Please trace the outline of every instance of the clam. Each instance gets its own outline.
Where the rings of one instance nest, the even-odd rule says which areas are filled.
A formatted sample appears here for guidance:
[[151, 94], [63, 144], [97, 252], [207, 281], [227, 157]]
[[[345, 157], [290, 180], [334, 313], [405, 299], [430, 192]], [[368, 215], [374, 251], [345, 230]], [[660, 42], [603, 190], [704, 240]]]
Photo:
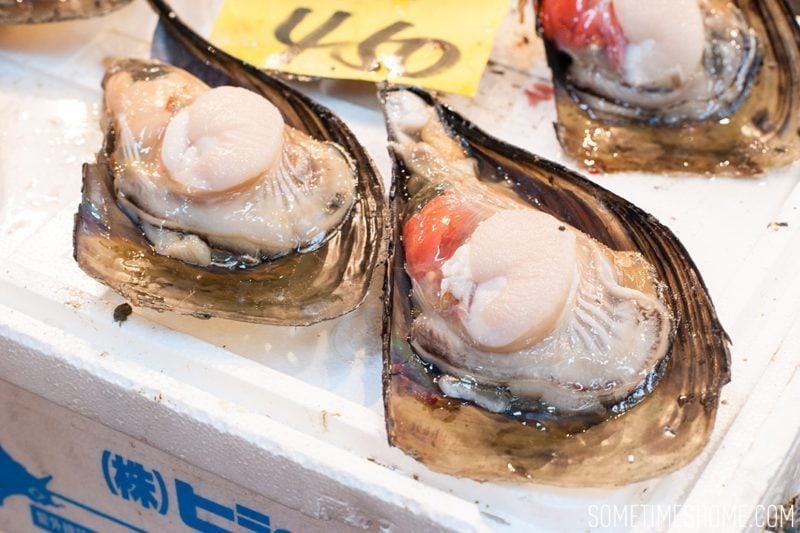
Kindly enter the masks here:
[[381, 92], [394, 162], [392, 201], [394, 240], [387, 270], [384, 327], [384, 395], [389, 441], [436, 471], [482, 480], [532, 481], [567, 486], [615, 486], [656, 476], [685, 465], [704, 447], [713, 425], [721, 387], [729, 381], [729, 343], [698, 271], [676, 237], [650, 215], [569, 170], [497, 140], [419, 89], [387, 88]]
[[85, 18], [105, 15], [127, 4], [132, 0], [0, 0], [0, 23], [13, 24], [42, 23]]
[[283, 83], [212, 48], [177, 19], [165, 16], [157, 29], [153, 49], [159, 60], [116, 60], [109, 63], [105, 79], [105, 141], [95, 163], [84, 166], [83, 199], [76, 217], [73, 254], [81, 268], [128, 299], [132, 304], [202, 317], [214, 316], [244, 321], [283, 325], [304, 325], [339, 316], [357, 307], [365, 298], [375, 265], [383, 258], [383, 186], [373, 163], [347, 127], [334, 114]]
[[563, 149], [578, 163], [594, 171], [636, 171], [733, 175], [753, 175], [800, 160], [800, 31], [787, 0], [648, 0], [644, 3], [627, 0], [593, 0], [588, 2], [537, 0], [536, 7], [540, 32], [545, 40], [548, 60], [553, 73], [558, 117], [556, 131]]

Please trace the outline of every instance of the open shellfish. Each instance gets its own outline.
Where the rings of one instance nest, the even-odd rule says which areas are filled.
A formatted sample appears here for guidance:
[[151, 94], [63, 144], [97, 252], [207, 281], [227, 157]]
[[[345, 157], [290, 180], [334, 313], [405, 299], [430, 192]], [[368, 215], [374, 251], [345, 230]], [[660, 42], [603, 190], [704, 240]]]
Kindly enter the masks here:
[[387, 298], [384, 329], [384, 389], [389, 441], [435, 470], [482, 480], [527, 480], [569, 486], [618, 485], [659, 475], [686, 463], [703, 448], [713, 424], [720, 388], [729, 380], [728, 342], [697, 270], [672, 232], [634, 206], [562, 167], [497, 141], [420, 90], [393, 88], [382, 92], [395, 167], [393, 197], [395, 242], [387, 271]]
[[536, 7], [540, 32], [544, 38], [555, 87], [558, 118], [557, 135], [565, 151], [585, 167], [599, 171], [639, 171], [713, 174], [718, 175], [750, 175], [800, 160], [800, 30], [787, 1], [649, 0], [643, 3], [624, 0], [593, 0], [585, 2], [550, 0], [537, 0]]
[[338, 316], [355, 308], [365, 297], [374, 267], [381, 258], [383, 238], [382, 185], [373, 163], [347, 127], [329, 111], [279, 81], [216, 50], [186, 28], [178, 19], [166, 17], [155, 33], [154, 53], [169, 64], [156, 61], [124, 60], [111, 64], [105, 79], [106, 139], [95, 164], [85, 165], [83, 196], [75, 225], [75, 255], [80, 267], [136, 304], [203, 317], [213, 316], [278, 325], [303, 325]]

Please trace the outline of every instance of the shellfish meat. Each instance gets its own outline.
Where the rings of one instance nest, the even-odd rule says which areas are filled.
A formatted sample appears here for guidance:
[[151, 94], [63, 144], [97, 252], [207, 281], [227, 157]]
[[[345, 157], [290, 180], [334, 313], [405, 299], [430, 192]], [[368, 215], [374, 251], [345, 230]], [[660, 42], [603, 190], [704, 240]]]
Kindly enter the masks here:
[[597, 0], [585, 1], [537, 0], [536, 5], [540, 32], [544, 38], [556, 90], [558, 118], [557, 135], [566, 152], [587, 168], [602, 171], [640, 170], [665, 172], [750, 175], [800, 159], [800, 87], [800, 31], [786, 0], [747, 1], [695, 0]]
[[95, 163], [84, 168], [84, 199], [75, 220], [75, 256], [81, 268], [130, 299], [133, 304], [201, 316], [215, 316], [262, 323], [300, 325], [335, 317], [355, 308], [365, 297], [373, 268], [380, 259], [383, 241], [382, 186], [374, 165], [348, 129], [333, 114], [273, 78], [214, 49], [176, 19], [167, 17], [155, 34], [154, 49], [164, 60], [182, 64], [187, 70], [160, 61], [118, 60], [110, 63], [104, 82], [106, 139]]
[[[526, 479], [562, 485], [614, 485], [654, 476], [683, 464], [701, 449], [713, 421], [719, 389], [728, 379], [728, 342], [699, 276], [683, 248], [666, 228], [628, 203], [561, 167], [496, 141], [418, 89], [392, 88], [382, 92], [395, 168], [394, 182], [395, 244], [388, 272], [385, 323], [385, 399], [389, 440], [436, 470], [483, 480]], [[705, 398], [703, 406], [678, 405], [677, 397]], [[643, 459], [632, 465], [626, 458], [632, 454]]]

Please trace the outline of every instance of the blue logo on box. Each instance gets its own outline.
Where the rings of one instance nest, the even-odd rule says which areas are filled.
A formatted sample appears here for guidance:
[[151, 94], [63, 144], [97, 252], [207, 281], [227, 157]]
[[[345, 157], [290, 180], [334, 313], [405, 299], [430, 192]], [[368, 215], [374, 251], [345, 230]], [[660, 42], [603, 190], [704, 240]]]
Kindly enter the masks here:
[[33, 502], [49, 506], [60, 506], [53, 501], [53, 494], [47, 487], [53, 476], [38, 478], [30, 474], [24, 466], [17, 462], [0, 446], [0, 508], [4, 504], [5, 498], [15, 495], [25, 495]]
[[[138, 533], [147, 533], [140, 528], [49, 489], [52, 476], [35, 477], [21, 464], [15, 460], [0, 446], [0, 508], [8, 497], [18, 495], [27, 497], [31, 502], [31, 518], [34, 525], [43, 530], [61, 533], [95, 533], [91, 529], [60, 516], [41, 506], [64, 507], [56, 499]], [[285, 529], [272, 529], [269, 515], [240, 504], [226, 505], [200, 495], [192, 485], [180, 479], [175, 479], [174, 484], [179, 517], [188, 528], [205, 533], [232, 533], [236, 531], [247, 531], [257, 533], [291, 533]], [[135, 460], [129, 459], [105, 449], [100, 456], [105, 484], [112, 495], [164, 516], [169, 512], [169, 495], [164, 478], [158, 470], [148, 468]]]
[[56, 503], [56, 498], [72, 504], [99, 516], [106, 518], [114, 522], [127, 527], [132, 530], [145, 533], [141, 530], [64, 496], [51, 491], [48, 486], [53, 476], [35, 477], [20, 463], [15, 460], [0, 446], [0, 508], [4, 503], [6, 498], [17, 495], [26, 496], [32, 502], [31, 509], [31, 517], [34, 525], [47, 531], [56, 531], [60, 533], [94, 533], [91, 529], [87, 528], [33, 504], [55, 507], [63, 507], [63, 504]]
[[166, 487], [162, 475], [156, 470], [148, 470], [141, 464], [132, 460], [128, 460], [117, 454], [112, 455], [109, 450], [105, 450], [101, 458], [104, 477], [108, 488], [112, 494], [126, 500], [139, 503], [145, 509], [157, 509], [160, 514], [166, 515], [169, 507]]

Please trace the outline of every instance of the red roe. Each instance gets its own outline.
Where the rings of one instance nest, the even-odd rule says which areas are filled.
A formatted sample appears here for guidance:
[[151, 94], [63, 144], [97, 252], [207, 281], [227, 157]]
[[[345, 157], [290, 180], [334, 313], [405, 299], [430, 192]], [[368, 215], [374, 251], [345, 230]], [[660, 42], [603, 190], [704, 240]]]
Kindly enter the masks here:
[[595, 45], [603, 49], [611, 61], [618, 67], [622, 64], [627, 41], [615, 14], [611, 0], [540, 0], [539, 19], [545, 36], [563, 49], [576, 50]]
[[422, 210], [410, 217], [403, 227], [403, 239], [406, 258], [406, 269], [412, 278], [419, 280], [430, 272], [440, 273], [441, 264], [448, 260], [473, 232], [480, 221], [476, 211], [470, 208], [470, 204], [452, 192], [446, 192], [428, 202]]

